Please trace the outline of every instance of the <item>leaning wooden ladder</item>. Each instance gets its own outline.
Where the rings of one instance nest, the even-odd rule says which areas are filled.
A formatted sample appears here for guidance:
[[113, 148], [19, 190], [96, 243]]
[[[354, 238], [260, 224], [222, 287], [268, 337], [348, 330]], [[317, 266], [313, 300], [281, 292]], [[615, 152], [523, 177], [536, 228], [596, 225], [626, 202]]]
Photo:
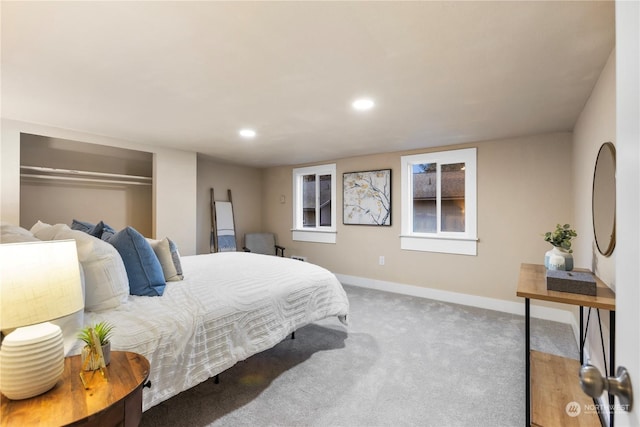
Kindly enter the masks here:
[[233, 210], [231, 190], [227, 191], [228, 197], [228, 201], [216, 201], [214, 195], [214, 189], [210, 188], [211, 206], [211, 219], [212, 225], [211, 229], [210, 252], [228, 252], [237, 250], [235, 234], [235, 224]]

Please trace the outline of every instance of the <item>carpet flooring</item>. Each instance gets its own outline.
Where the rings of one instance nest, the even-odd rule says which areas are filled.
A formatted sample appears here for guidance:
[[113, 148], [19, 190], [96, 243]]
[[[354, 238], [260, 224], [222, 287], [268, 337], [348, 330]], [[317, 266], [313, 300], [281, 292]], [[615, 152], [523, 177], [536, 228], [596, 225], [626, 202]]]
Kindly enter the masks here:
[[[350, 302], [349, 326], [345, 327], [336, 319], [327, 319], [297, 330], [295, 339], [287, 339], [268, 351], [253, 356], [222, 373], [218, 385], [211, 379], [148, 410], [143, 415], [142, 426], [343, 426], [347, 427], [374, 426], [519, 426], [524, 424], [525, 413], [524, 317], [454, 304], [354, 287], [345, 286]], [[578, 349], [570, 327], [565, 324], [532, 319], [532, 348], [568, 357], [578, 358]]]

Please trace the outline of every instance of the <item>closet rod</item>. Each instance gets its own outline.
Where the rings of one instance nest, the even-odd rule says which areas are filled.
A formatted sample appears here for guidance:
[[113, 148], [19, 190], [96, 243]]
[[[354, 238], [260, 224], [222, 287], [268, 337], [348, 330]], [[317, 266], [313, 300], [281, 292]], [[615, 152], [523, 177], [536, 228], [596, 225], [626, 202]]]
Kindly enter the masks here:
[[20, 174], [21, 178], [30, 178], [50, 180], [61, 180], [66, 181], [87, 182], [111, 184], [138, 185], [150, 186], [153, 184], [149, 182], [126, 181], [120, 180], [99, 179], [95, 178], [69, 177], [48, 175], [26, 174]]
[[19, 166], [23, 170], [28, 170], [40, 172], [54, 173], [75, 175], [92, 176], [108, 177], [117, 178], [132, 179], [148, 181], [152, 181], [151, 177], [133, 175], [121, 174], [86, 171], [52, 168], [48, 167], [28, 166]]

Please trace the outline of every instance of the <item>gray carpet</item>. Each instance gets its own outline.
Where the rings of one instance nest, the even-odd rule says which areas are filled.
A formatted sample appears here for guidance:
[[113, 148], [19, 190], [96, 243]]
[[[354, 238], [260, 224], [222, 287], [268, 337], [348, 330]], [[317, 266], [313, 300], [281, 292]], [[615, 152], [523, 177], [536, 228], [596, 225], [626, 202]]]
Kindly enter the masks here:
[[[247, 359], [220, 375], [220, 385], [210, 380], [150, 409], [143, 414], [142, 426], [439, 426], [519, 426], [524, 424], [524, 317], [401, 295], [345, 286], [352, 307], [347, 329], [335, 319], [327, 319], [300, 329], [293, 340], [287, 339], [272, 349]], [[532, 319], [532, 348], [578, 359], [578, 350], [569, 325]]]

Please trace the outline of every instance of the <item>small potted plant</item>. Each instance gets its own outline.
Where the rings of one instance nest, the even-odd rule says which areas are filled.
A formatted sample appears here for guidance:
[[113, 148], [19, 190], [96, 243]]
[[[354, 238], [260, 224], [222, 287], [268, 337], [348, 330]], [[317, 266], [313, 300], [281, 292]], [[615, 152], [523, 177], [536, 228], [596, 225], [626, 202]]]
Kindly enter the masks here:
[[568, 224], [561, 225], [557, 224], [556, 229], [545, 233], [544, 240], [552, 244], [553, 246], [552, 250], [546, 252], [545, 257], [545, 265], [546, 269], [571, 271], [573, 268], [573, 259], [571, 245], [571, 240], [577, 236], [576, 231]]
[[85, 345], [82, 351], [82, 365], [85, 366], [85, 361], [88, 357], [91, 359], [88, 363], [86, 370], [95, 370], [100, 369], [98, 357], [94, 350], [92, 335], [95, 335], [101, 347], [105, 365], [110, 364], [110, 356], [111, 344], [110, 339], [114, 326], [105, 321], [103, 321], [93, 325], [83, 328], [78, 335], [78, 339], [82, 340], [85, 344]]

